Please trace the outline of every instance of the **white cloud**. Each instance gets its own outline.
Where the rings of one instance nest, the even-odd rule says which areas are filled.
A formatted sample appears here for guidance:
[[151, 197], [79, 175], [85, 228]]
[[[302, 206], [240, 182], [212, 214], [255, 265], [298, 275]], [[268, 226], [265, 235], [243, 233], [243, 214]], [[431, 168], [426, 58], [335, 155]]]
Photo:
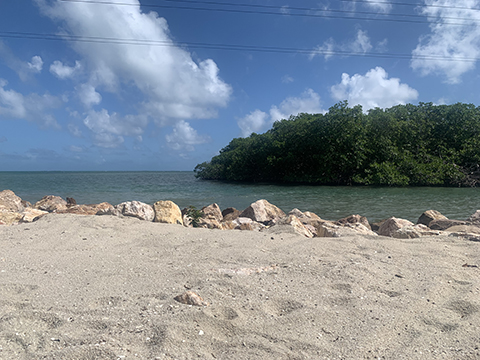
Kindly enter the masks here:
[[40, 73], [43, 67], [43, 61], [40, 56], [33, 56], [30, 62], [26, 62], [21, 60], [15, 56], [8, 46], [7, 46], [0, 40], [0, 58], [4, 61], [7, 66], [16, 72], [21, 80], [24, 81], [28, 80], [31, 74]]
[[181, 120], [175, 124], [174, 128], [172, 133], [165, 136], [167, 143], [169, 147], [175, 150], [181, 150], [194, 151], [194, 145], [205, 144], [211, 140], [209, 136], [203, 135], [199, 135], [196, 130], [192, 128], [188, 122]]
[[[480, 29], [478, 25], [480, 18], [480, 12], [473, 10], [478, 8], [478, 0], [466, 0], [461, 3], [463, 9], [453, 8], [459, 4], [454, 0], [425, 0], [426, 6], [421, 8], [421, 13], [431, 21], [429, 34], [420, 37], [418, 45], [412, 52], [411, 67], [423, 75], [438, 74], [445, 76], [445, 81], [452, 84], [460, 83], [462, 74], [475, 69], [476, 61], [469, 61], [465, 59], [474, 59], [480, 57]], [[439, 22], [447, 22], [464, 23], [464, 25], [447, 25]], [[452, 18], [462, 18], [462, 20], [448, 20]], [[443, 7], [435, 7], [431, 5], [441, 6]]]
[[116, 147], [120, 145], [124, 142], [123, 136], [137, 136], [142, 134], [147, 124], [147, 120], [145, 116], [127, 115], [123, 117], [116, 113], [111, 114], [105, 109], [98, 111], [90, 110], [83, 122], [86, 127], [94, 133], [93, 139], [96, 145], [101, 147], [110, 148]]
[[322, 46], [317, 46], [311, 54], [310, 57], [311, 59], [317, 55], [324, 55], [325, 60], [329, 60], [332, 56], [337, 55], [341, 55], [341, 53], [345, 53], [345, 55], [350, 55], [351, 53], [360, 54], [364, 54], [370, 51], [373, 47], [368, 36], [366, 31], [359, 29], [357, 32], [356, 37], [352, 41], [341, 44], [336, 44], [333, 38], [330, 38], [324, 42]]
[[281, 79], [282, 83], [285, 83], [286, 84], [294, 82], [294, 78], [288, 75], [284, 75]]
[[292, 115], [296, 115], [300, 113], [320, 113], [324, 112], [320, 104], [320, 96], [311, 89], [307, 89], [306, 91], [302, 93], [300, 97], [289, 97], [281, 102], [280, 107], [274, 106], [271, 107], [270, 112], [271, 122], [278, 121], [278, 120], [287, 119]]
[[74, 124], [70, 123], [67, 127], [69, 132], [74, 136], [77, 137], [82, 137], [82, 133], [78, 126]]
[[238, 120], [237, 124], [240, 127], [242, 136], [245, 137], [249, 136], [251, 133], [255, 132], [255, 133], [263, 131], [269, 123], [269, 115], [262, 111], [257, 109], [244, 117]]
[[[146, 43], [140, 45], [95, 43], [91, 42], [72, 42], [71, 46], [81, 57], [82, 66], [88, 76], [87, 83], [91, 85], [90, 92], [78, 94], [86, 104], [91, 105], [98, 103], [100, 99], [98, 91], [106, 91], [124, 95], [135, 94], [132, 98], [139, 99], [137, 104], [131, 103], [140, 111], [139, 115], [154, 121], [159, 126], [166, 126], [176, 122], [184, 126], [184, 120], [217, 117], [219, 108], [226, 106], [232, 93], [232, 88], [219, 77], [219, 69], [213, 60], [194, 61], [190, 53], [182, 47], [176, 46], [170, 34], [167, 21], [155, 12], [143, 12], [138, 0], [127, 1], [134, 6], [105, 5], [65, 2], [50, 2], [46, 0], [35, 0], [42, 12], [62, 25], [62, 30], [70, 35], [122, 39], [137, 39]], [[59, 61], [51, 70], [57, 76], [70, 76], [70, 71]], [[123, 132], [123, 136], [138, 136], [137, 131], [130, 133]], [[91, 126], [93, 132], [106, 131], [95, 126]], [[119, 117], [115, 120], [121, 122], [127, 121], [127, 117]], [[120, 126], [109, 121], [110, 126]], [[143, 126], [147, 126], [147, 122], [142, 122]], [[110, 113], [116, 112], [112, 109]]]
[[43, 65], [43, 61], [41, 57], [39, 56], [33, 56], [31, 62], [27, 63], [27, 67], [34, 73], [39, 73], [42, 71]]
[[101, 102], [102, 98], [102, 97], [95, 89], [92, 85], [88, 84], [82, 84], [74, 88], [77, 90], [77, 94], [82, 103], [88, 108], [89, 108], [93, 105], [97, 105]]
[[81, 64], [77, 61], [75, 62], [75, 66], [73, 67], [67, 66], [69, 65], [65, 65], [60, 61], [56, 60], [51, 64], [50, 68], [50, 72], [57, 77], [61, 79], [65, 79], [73, 77], [76, 72], [80, 69], [81, 69]]
[[361, 105], [364, 111], [377, 107], [386, 108], [399, 104], [404, 104], [417, 99], [418, 93], [415, 89], [411, 88], [406, 84], [402, 84], [398, 78], [388, 78], [388, 75], [384, 69], [379, 67], [370, 70], [364, 75], [357, 74], [350, 76], [346, 73], [342, 74], [342, 82], [331, 87], [332, 96], [335, 100], [340, 101], [347, 100], [350, 105]]
[[382, 13], [386, 13], [390, 12], [392, 8], [392, 4], [389, 3], [385, 1], [371, 0], [365, 0], [367, 1], [363, 3], [368, 7], [378, 11]]
[[307, 89], [300, 97], [289, 97], [282, 101], [278, 107], [274, 105], [271, 106], [269, 114], [257, 109], [246, 116], [238, 120], [237, 123], [241, 131], [242, 136], [247, 137], [253, 132], [261, 132], [265, 130], [276, 121], [284, 119], [288, 119], [291, 115], [297, 115], [300, 113], [324, 113], [320, 103], [320, 96], [311, 89]]
[[35, 93], [32, 93], [26, 96], [13, 90], [6, 90], [5, 88], [8, 84], [7, 80], [0, 79], [0, 118], [2, 117], [8, 119], [24, 119], [29, 121], [36, 122], [42, 127], [49, 127], [60, 128], [54, 117], [48, 113], [49, 110], [59, 107], [61, 103], [60, 99], [49, 94], [39, 95]]

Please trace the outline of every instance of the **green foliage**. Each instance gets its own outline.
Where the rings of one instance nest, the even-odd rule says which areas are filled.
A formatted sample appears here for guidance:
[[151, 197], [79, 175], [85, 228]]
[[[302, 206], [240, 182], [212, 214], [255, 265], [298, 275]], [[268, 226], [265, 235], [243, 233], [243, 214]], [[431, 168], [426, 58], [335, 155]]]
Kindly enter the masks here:
[[196, 176], [202, 179], [236, 181], [299, 183], [343, 185], [420, 186], [473, 186], [480, 182], [480, 109], [471, 104], [435, 105], [428, 103], [398, 105], [388, 109], [373, 109], [364, 114], [360, 105], [350, 108], [345, 100], [335, 105], [325, 114], [300, 114], [289, 119], [275, 122], [270, 130], [263, 134], [234, 139], [210, 161], [198, 165], [195, 169]]
[[191, 204], [186, 210], [185, 214], [189, 219], [190, 217], [190, 224], [194, 227], [200, 227], [200, 220], [204, 214], [203, 213], [202, 211], [197, 209], [193, 206]]

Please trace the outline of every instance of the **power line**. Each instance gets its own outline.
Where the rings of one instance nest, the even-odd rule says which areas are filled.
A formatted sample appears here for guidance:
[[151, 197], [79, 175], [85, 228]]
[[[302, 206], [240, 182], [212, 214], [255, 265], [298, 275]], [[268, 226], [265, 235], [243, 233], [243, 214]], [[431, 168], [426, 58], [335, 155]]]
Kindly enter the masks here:
[[480, 11], [480, 8], [474, 8], [457, 6], [445, 5], [428, 4], [412, 3], [393, 2], [387, 1], [380, 1], [360, 0], [338, 0], [336, 1], [345, 2], [361, 3], [368, 4], [377, 4], [392, 5], [409, 6], [416, 7], [437, 8], [456, 9], [465, 10]]
[[[176, 47], [183, 46], [193, 48], [236, 51], [249, 51], [271, 53], [299, 54], [329, 56], [358, 56], [380, 58], [409, 59], [413, 58], [411, 54], [389, 53], [378, 53], [343, 51], [336, 51], [316, 49], [294, 48], [284, 47], [262, 46], [231, 44], [222, 44], [195, 42], [183, 42], [175, 43], [169, 40], [131, 39], [85, 36], [34, 33], [16, 32], [0, 32], [0, 38], [15, 38], [39, 40], [54, 40], [59, 41], [66, 40], [78, 42], [107, 44], [120, 45], [155, 46]], [[429, 56], [415, 56], [414, 59], [427, 60], [435, 60], [461, 62], [477, 62], [480, 58], [456, 57], [458, 58], [431, 55]]]
[[[228, 6], [234, 6], [258, 8], [275, 9], [279, 11], [263, 11], [253, 10], [231, 9], [206, 7], [151, 4], [141, 4], [141, 6], [147, 7], [190, 10], [213, 11], [236, 13], [272, 15], [324, 18], [351, 20], [362, 20], [409, 23], [430, 24], [458, 25], [462, 26], [466, 25], [477, 24], [478, 22], [468, 18], [448, 17], [444, 17], [444, 19], [453, 20], [460, 20], [469, 21], [460, 23], [439, 21], [414, 20], [371, 17], [345, 16], [320, 14], [317, 12], [324, 12], [348, 14], [356, 14], [382, 16], [398, 16], [418, 18], [425, 18], [421, 15], [409, 14], [385, 14], [373, 12], [341, 10], [335, 9], [301, 8], [293, 7], [282, 7], [263, 5], [235, 4], [223, 4], [219, 2], [211, 1], [166, 0], [163, 1], [196, 4], [204, 4]], [[113, 1], [83, 0], [60, 0], [61, 2], [70, 3], [80, 3], [106, 5], [127, 6], [138, 6], [138, 4], [128, 3], [121, 3]], [[290, 10], [315, 12], [317, 13], [299, 13], [287, 12]]]

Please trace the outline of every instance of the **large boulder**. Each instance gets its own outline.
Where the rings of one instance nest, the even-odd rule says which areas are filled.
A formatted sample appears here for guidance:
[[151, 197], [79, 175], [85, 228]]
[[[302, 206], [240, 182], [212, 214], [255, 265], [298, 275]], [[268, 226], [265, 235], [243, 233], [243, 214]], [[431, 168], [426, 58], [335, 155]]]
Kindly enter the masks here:
[[285, 217], [286, 214], [280, 209], [266, 200], [262, 199], [257, 201], [253, 203], [243, 211], [240, 215], [240, 217], [246, 217], [251, 219], [254, 221], [265, 224], [270, 224], [274, 223], [279, 219]]
[[453, 226], [461, 225], [465, 225], [469, 224], [465, 221], [458, 220], [444, 219], [437, 219], [439, 220], [434, 220], [429, 223], [429, 228], [433, 230], [439, 230], [444, 231]]
[[392, 236], [394, 232], [406, 226], [411, 226], [415, 225], [411, 222], [405, 219], [401, 219], [393, 217], [387, 219], [380, 227], [378, 230], [378, 234], [384, 236]]
[[26, 208], [22, 214], [21, 222], [24, 223], [29, 223], [33, 222], [37, 220], [48, 213], [47, 211], [40, 210], [32, 208]]
[[432, 230], [423, 224], [418, 224], [411, 226], [405, 226], [393, 232], [391, 236], [395, 238], [405, 239], [418, 238], [424, 236], [436, 236], [441, 234], [442, 232], [438, 230]]
[[171, 224], [178, 224], [183, 225], [182, 213], [179, 207], [174, 202], [166, 200], [168, 201], [157, 201], [153, 206], [155, 214], [154, 222], [166, 223]]
[[99, 213], [103, 214], [114, 209], [114, 206], [106, 202], [98, 204], [82, 204], [68, 205], [67, 209], [57, 211], [57, 213], [67, 213], [81, 215], [95, 215]]
[[317, 232], [317, 237], [336, 237], [351, 236], [366, 235], [377, 236], [377, 234], [368, 228], [364, 225], [360, 223], [348, 223], [341, 225], [335, 223], [330, 221], [325, 221], [318, 225]]
[[470, 216], [467, 220], [468, 222], [475, 223], [479, 223], [480, 225], [480, 210], [476, 210], [476, 212]]
[[22, 199], [16, 195], [13, 191], [9, 190], [4, 190], [0, 192], [0, 211], [15, 212], [22, 212], [25, 208], [24, 204], [22, 203]]
[[480, 235], [480, 226], [472, 224], [470, 225], [455, 225], [448, 228], [445, 231], [449, 233], [462, 233], [475, 234]]
[[209, 220], [216, 220], [216, 221], [220, 222], [224, 221], [222, 213], [219, 207], [216, 203], [213, 204], [209, 205], [202, 208], [201, 210], [203, 213], [202, 219]]
[[371, 227], [366, 217], [356, 214], [358, 215], [351, 215], [345, 218], [339, 219], [336, 223], [340, 225], [351, 224], [356, 224], [358, 223], [364, 225], [367, 229], [371, 230]]
[[278, 228], [282, 227], [286, 227], [285, 226], [292, 228], [294, 232], [299, 234], [308, 238], [313, 238], [314, 234], [305, 225], [294, 215], [288, 215], [283, 218], [279, 219], [272, 228], [280, 229]]
[[135, 217], [141, 220], [149, 221], [153, 221], [155, 217], [155, 213], [153, 207], [145, 203], [137, 201], [130, 201], [128, 202], [124, 202], [115, 206], [115, 207], [122, 215], [126, 216]]
[[265, 227], [266, 226], [261, 223], [252, 220], [252, 219], [244, 217], [239, 217], [230, 222], [226, 222], [225, 228], [232, 228], [236, 230], [248, 230], [255, 231], [253, 230], [259, 231], [265, 228]]
[[0, 211], [0, 225], [9, 225], [18, 224], [21, 220], [23, 216], [21, 213], [9, 211]]
[[311, 212], [305, 211], [307, 212], [301, 212], [299, 209], [295, 208], [288, 213], [288, 215], [292, 215], [296, 217], [312, 234], [314, 237], [318, 236], [318, 232], [325, 220], [323, 220], [317, 215]]
[[239, 217], [241, 213], [240, 211], [232, 207], [228, 207], [230, 208], [227, 208], [222, 211], [223, 221], [228, 222], [226, 221], [231, 221]]
[[50, 212], [56, 212], [67, 209], [67, 203], [65, 200], [58, 196], [50, 195], [46, 195], [48, 196], [44, 196], [41, 200], [36, 203], [35, 202], [34, 208], [36, 209], [45, 211]]
[[435, 220], [443, 220], [448, 219], [438, 211], [434, 210], [428, 210], [423, 213], [419, 218], [417, 222], [417, 224], [421, 224], [425, 225], [429, 227], [430, 223]]

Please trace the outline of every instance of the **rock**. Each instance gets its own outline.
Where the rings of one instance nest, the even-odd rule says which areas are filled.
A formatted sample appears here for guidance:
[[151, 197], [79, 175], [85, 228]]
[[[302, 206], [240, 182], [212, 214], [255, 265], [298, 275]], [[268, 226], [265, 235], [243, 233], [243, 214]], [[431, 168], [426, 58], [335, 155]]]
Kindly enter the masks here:
[[[75, 205], [71, 205], [66, 209], [57, 211], [57, 213], [67, 213], [81, 215], [97, 215], [100, 211], [102, 215], [109, 211], [114, 210], [114, 206], [106, 202], [98, 204], [92, 204], [84, 205], [86, 204]], [[120, 212], [118, 209], [117, 211], [119, 214]]]
[[26, 207], [23, 202], [21, 198], [16, 195], [13, 191], [9, 190], [4, 190], [0, 192], [0, 211], [15, 212], [22, 212], [25, 208]]
[[35, 202], [34, 208], [45, 211], [52, 212], [56, 212], [60, 210], [66, 210], [67, 208], [67, 202], [63, 199], [61, 197], [52, 195], [47, 195], [49, 196], [44, 196], [41, 200], [36, 203]]
[[21, 222], [24, 223], [29, 223], [33, 222], [37, 220], [41, 217], [49, 213], [46, 211], [30, 208], [26, 208], [24, 212], [22, 214]]
[[182, 294], [178, 295], [173, 299], [183, 304], [189, 305], [200, 306], [207, 306], [209, 305], [204, 299], [194, 292], [192, 291], [187, 291]]
[[182, 217], [182, 213], [179, 207], [174, 202], [170, 201], [157, 201], [153, 207], [155, 211], [155, 215], [154, 222], [166, 223], [171, 224], [178, 224], [183, 225], [184, 223]]
[[476, 210], [476, 212], [470, 216], [467, 220], [469, 222], [476, 223], [480, 223], [480, 210]]
[[371, 227], [372, 231], [378, 232], [378, 230], [384, 222], [388, 220], [389, 219], [384, 219], [379, 221], [378, 221], [370, 224], [370, 229]]
[[294, 215], [287, 215], [287, 216], [278, 220], [271, 228], [284, 225], [290, 226], [295, 232], [299, 234], [308, 238], [313, 238], [314, 234]]
[[106, 215], [119, 216], [119, 217], [123, 216], [123, 215], [120, 210], [119, 210], [112, 206], [111, 208], [107, 208], [101, 209], [98, 210], [95, 215]]
[[124, 202], [115, 206], [115, 208], [119, 211], [125, 216], [135, 217], [141, 220], [149, 221], [153, 221], [155, 217], [155, 213], [153, 207], [145, 203], [137, 201], [130, 201], [128, 202]]
[[449, 232], [462, 233], [475, 234], [480, 235], [480, 226], [472, 225], [455, 225], [446, 229], [445, 231], [451, 233]]
[[453, 226], [461, 225], [465, 225], [469, 224], [465, 221], [456, 220], [444, 219], [440, 219], [438, 220], [434, 220], [429, 223], [429, 228], [433, 230], [440, 230], [444, 231]]
[[265, 228], [265, 225], [262, 224], [254, 221], [252, 219], [243, 217], [239, 217], [234, 220], [230, 223], [234, 224], [234, 229], [237, 230], [255, 230], [259, 231]]
[[9, 211], [0, 211], [0, 224], [5, 225], [9, 225], [18, 224], [21, 220], [23, 216], [21, 213]]
[[368, 228], [364, 225], [360, 223], [356, 223], [352, 224], [348, 223], [341, 225], [328, 221], [324, 221], [317, 229], [317, 237], [336, 237], [351, 236], [366, 235], [377, 236], [377, 234]]
[[446, 217], [439, 212], [435, 210], [428, 210], [423, 213], [419, 218], [417, 222], [417, 224], [422, 224], [428, 226], [429, 226], [432, 221], [437, 220], [444, 220], [448, 218]]
[[265, 224], [273, 222], [273, 223], [279, 219], [285, 217], [286, 215], [283, 211], [274, 205], [271, 204], [266, 200], [261, 199], [253, 203], [241, 213], [239, 217], [246, 217], [251, 219], [257, 222]]
[[397, 238], [405, 239], [418, 238], [424, 236], [436, 236], [441, 234], [441, 231], [432, 230], [423, 224], [415, 224], [417, 225], [403, 227], [393, 232], [392, 237]]
[[231, 221], [239, 217], [241, 212], [238, 210], [232, 207], [229, 207], [222, 211], [223, 220], [226, 221]]
[[350, 224], [354, 224], [359, 223], [363, 225], [368, 229], [371, 230], [371, 227], [369, 223], [367, 218], [363, 216], [357, 215], [351, 215], [347, 217], [339, 220], [336, 223], [340, 225]]
[[219, 222], [223, 222], [223, 216], [221, 211], [219, 207], [215, 202], [214, 204], [212, 204], [202, 208], [201, 210], [203, 213], [202, 219], [211, 220], [215, 220]]
[[398, 230], [406, 226], [413, 226], [414, 224], [408, 220], [395, 218], [396, 217], [392, 217], [388, 219], [380, 226], [378, 230], [378, 234], [384, 236], [392, 236], [393, 233]]
[[77, 203], [75, 199], [68, 197], [66, 199], [67, 203], [67, 207], [74, 206], [72, 205], [77, 205]]

